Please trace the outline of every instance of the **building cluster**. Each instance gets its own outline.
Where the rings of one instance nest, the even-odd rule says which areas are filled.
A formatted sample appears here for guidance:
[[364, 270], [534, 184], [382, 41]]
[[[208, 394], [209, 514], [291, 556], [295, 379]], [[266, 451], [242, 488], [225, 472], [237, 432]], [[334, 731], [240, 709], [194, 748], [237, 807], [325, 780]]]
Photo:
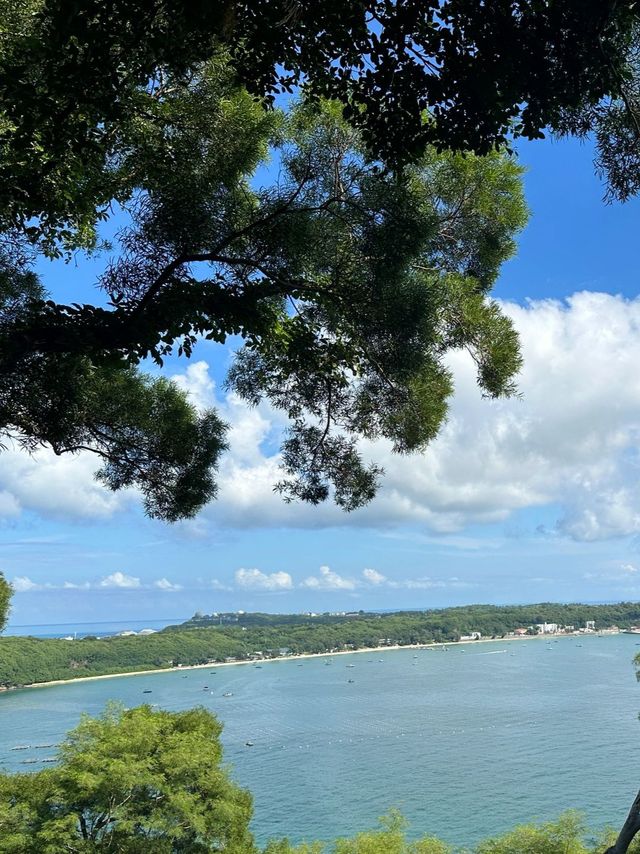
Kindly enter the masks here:
[[[518, 637], [530, 635], [547, 635], [596, 633], [596, 624], [594, 620], [586, 620], [584, 627], [577, 628], [573, 625], [562, 625], [551, 622], [544, 622], [525, 627], [516, 628], [513, 632], [506, 633], [510, 636]], [[610, 633], [619, 631], [618, 626], [612, 626], [603, 631]]]

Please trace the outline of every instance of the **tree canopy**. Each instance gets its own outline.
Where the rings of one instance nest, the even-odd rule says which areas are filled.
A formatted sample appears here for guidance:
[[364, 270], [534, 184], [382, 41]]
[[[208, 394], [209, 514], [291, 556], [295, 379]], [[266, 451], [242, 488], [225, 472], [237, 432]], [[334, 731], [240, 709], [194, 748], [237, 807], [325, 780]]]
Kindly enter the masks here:
[[[487, 295], [526, 218], [517, 165], [497, 150], [514, 136], [539, 137], [546, 126], [581, 135], [597, 128], [613, 192], [623, 197], [635, 191], [636, 4], [569, 0], [486, 4], [468, 0], [302, 4], [293, 2], [245, 3], [228, 0], [191, 4], [145, 0], [105, 3], [100, 0], [2, 0], [0, 52], [0, 431], [30, 450], [44, 443], [58, 453], [92, 449], [104, 460], [98, 476], [111, 488], [138, 487], [148, 514], [170, 520], [190, 516], [216, 493], [215, 470], [226, 447], [225, 426], [214, 412], [198, 413], [174, 385], [139, 373], [145, 358], [160, 363], [173, 350], [188, 355], [200, 337], [221, 342], [238, 335], [245, 343], [229, 375], [229, 385], [253, 405], [264, 398], [287, 414], [291, 426], [282, 449], [284, 475], [278, 486], [286, 497], [318, 502], [332, 496], [346, 510], [360, 506], [374, 495], [381, 471], [359, 458], [357, 439], [384, 437], [401, 453], [424, 449], [443, 423], [452, 386], [445, 359], [451, 349], [466, 348], [478, 364], [479, 385], [490, 396], [512, 393], [520, 360], [514, 331]], [[82, 290], [70, 306], [53, 302], [33, 271], [36, 259], [102, 250], [112, 252], [97, 297]], [[118, 207], [127, 223], [111, 251], [100, 240], [100, 225]], [[288, 115], [268, 106], [276, 94], [300, 87], [301, 101]], [[270, 156], [273, 166], [264, 188], [256, 179]], [[624, 157], [608, 156], [618, 146]]]
[[231, 782], [221, 764], [220, 723], [201, 707], [182, 712], [153, 711], [148, 705], [126, 711], [114, 706], [98, 719], [85, 717], [60, 748], [59, 764], [34, 774], [0, 775], [0, 850], [5, 854], [58, 854], [62, 851], [87, 852], [119, 852], [123, 854], [201, 854], [223, 850], [229, 854], [250, 854], [256, 850], [248, 826], [252, 811], [251, 795]]
[[0, 574], [0, 633], [4, 628], [8, 619], [9, 609], [9, 605], [12, 592], [12, 588], [1, 571]]
[[[218, 55], [185, 81], [172, 74], [150, 84], [145, 113], [119, 129], [124, 136], [113, 147], [110, 171], [116, 183], [131, 182], [124, 204], [129, 219], [119, 236], [119, 248], [99, 281], [104, 302], [61, 305], [48, 300], [30, 268], [30, 250], [81, 242], [84, 232], [71, 230], [63, 239], [42, 219], [31, 235], [7, 232], [0, 325], [0, 424], [28, 449], [46, 443], [59, 453], [91, 448], [105, 459], [98, 476], [113, 489], [135, 484], [142, 490], [148, 514], [169, 520], [191, 515], [216, 492], [213, 473], [225, 444], [225, 427], [214, 412], [197, 413], [176, 386], [137, 373], [141, 361], [150, 357], [160, 364], [172, 350], [189, 355], [199, 337], [224, 343], [233, 334], [245, 341], [230, 371], [228, 385], [253, 405], [264, 399], [287, 414], [291, 425], [283, 446], [284, 478], [277, 487], [286, 495], [317, 503], [332, 495], [344, 509], [356, 508], [373, 497], [380, 472], [360, 459], [356, 437], [386, 437], [400, 454], [423, 449], [442, 425], [453, 386], [444, 361], [449, 350], [466, 347], [478, 365], [478, 384], [491, 397], [511, 393], [520, 361], [516, 334], [488, 295], [502, 262], [514, 252], [514, 237], [527, 219], [518, 167], [508, 155], [466, 156], [428, 150], [398, 178], [370, 155], [359, 132], [345, 122], [336, 103], [300, 104], [286, 114], [269, 110], [237, 84], [226, 56]], [[278, 175], [265, 188], [254, 187], [253, 174], [269, 155], [278, 163]]]
[[1, 211], [16, 218], [64, 210], [70, 220], [83, 219], [95, 203], [107, 202], [114, 185], [96, 180], [120, 127], [145, 108], [139, 90], [162, 69], [187, 76], [223, 44], [230, 52], [238, 80], [255, 93], [268, 96], [304, 83], [311, 94], [340, 101], [349, 120], [361, 130], [370, 149], [387, 162], [402, 163], [423, 152], [425, 145], [484, 153], [518, 135], [535, 138], [560, 121], [564, 113], [578, 111], [588, 123], [588, 111], [614, 101], [620, 122], [637, 139], [633, 44], [638, 21], [636, 3], [611, 0], [518, 0], [512, 3], [483, 3], [478, 0], [360, 0], [306, 4], [288, 0], [215, 0], [185, 4], [176, 0], [121, 0], [117, 3], [100, 0], [3, 0], [0, 10], [5, 21], [0, 76], [0, 112], [4, 113]]

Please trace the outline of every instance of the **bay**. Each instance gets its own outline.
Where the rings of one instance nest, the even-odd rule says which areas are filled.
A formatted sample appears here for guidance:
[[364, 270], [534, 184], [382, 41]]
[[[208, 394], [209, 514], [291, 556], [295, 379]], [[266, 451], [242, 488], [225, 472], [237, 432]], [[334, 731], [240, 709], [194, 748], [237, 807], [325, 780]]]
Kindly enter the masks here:
[[[455, 844], [469, 844], [522, 822], [552, 819], [565, 809], [578, 808], [595, 831], [609, 824], [620, 825], [640, 784], [639, 689], [634, 676], [633, 656], [640, 651], [637, 636], [622, 635], [451, 645], [444, 649], [382, 651], [330, 657], [150, 674], [7, 692], [0, 696], [0, 769], [7, 771], [37, 770], [56, 749], [39, 745], [57, 744], [83, 711], [98, 715], [110, 699], [130, 707], [147, 701], [175, 711], [199, 704], [216, 713], [224, 724], [225, 757], [235, 779], [253, 792], [255, 805], [254, 830], [259, 841], [287, 835], [292, 841], [328, 839], [373, 827], [378, 816], [397, 806], [409, 820], [412, 838], [428, 832]], [[11, 750], [17, 745], [30, 745], [28, 750]]]

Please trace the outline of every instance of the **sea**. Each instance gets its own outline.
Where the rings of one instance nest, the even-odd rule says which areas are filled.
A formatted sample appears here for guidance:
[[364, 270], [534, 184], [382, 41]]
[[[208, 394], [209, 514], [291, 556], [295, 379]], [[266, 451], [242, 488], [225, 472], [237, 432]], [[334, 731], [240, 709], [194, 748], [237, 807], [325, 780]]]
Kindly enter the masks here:
[[412, 839], [428, 833], [456, 845], [469, 845], [520, 823], [551, 820], [567, 809], [579, 809], [595, 834], [607, 825], [620, 827], [640, 785], [640, 692], [632, 660], [640, 649], [640, 637], [624, 634], [452, 645], [427, 649], [382, 650], [346, 655], [155, 673], [0, 693], [0, 771], [37, 771], [83, 712], [99, 714], [110, 699], [129, 707], [146, 702], [174, 710], [200, 705], [214, 712], [224, 724], [225, 759], [235, 780], [253, 792], [255, 812], [253, 826], [258, 842], [287, 836], [292, 842], [327, 840], [375, 827], [378, 817], [397, 807], [407, 818]]
[[9, 624], [5, 631], [5, 635], [20, 636], [28, 636], [44, 638], [54, 638], [73, 637], [78, 639], [89, 636], [105, 637], [115, 635], [125, 631], [133, 631], [138, 632], [143, 629], [159, 630], [169, 625], [176, 625], [185, 621], [185, 617], [180, 618], [169, 618], [145, 620], [82, 622], [77, 623], [49, 624]]

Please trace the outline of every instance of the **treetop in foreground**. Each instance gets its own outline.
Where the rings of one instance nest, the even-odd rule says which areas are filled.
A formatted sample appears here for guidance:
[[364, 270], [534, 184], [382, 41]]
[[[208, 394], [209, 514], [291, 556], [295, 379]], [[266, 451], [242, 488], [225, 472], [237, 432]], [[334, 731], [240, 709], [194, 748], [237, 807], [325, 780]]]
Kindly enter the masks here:
[[113, 706], [97, 719], [85, 717], [61, 747], [57, 766], [34, 774], [0, 775], [0, 853], [5, 854], [59, 854], [63, 852], [120, 852], [126, 854], [201, 854], [223, 850], [229, 854], [250, 854], [256, 850], [248, 827], [252, 810], [251, 796], [229, 780], [226, 770], [221, 766], [220, 725], [214, 716], [202, 709], [175, 712], [155, 711], [147, 706], [126, 710]]

